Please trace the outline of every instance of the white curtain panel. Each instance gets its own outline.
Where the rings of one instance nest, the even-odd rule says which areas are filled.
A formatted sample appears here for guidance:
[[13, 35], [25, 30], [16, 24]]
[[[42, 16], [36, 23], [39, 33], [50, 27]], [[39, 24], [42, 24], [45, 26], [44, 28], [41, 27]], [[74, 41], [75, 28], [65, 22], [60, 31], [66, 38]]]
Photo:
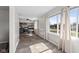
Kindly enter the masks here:
[[64, 10], [62, 10], [61, 19], [60, 32], [60, 41], [59, 39], [58, 49], [62, 49], [62, 45], [64, 45], [63, 42], [64, 44], [64, 40], [65, 36], [64, 38], [65, 34], [64, 30], [65, 22], [64, 17], [65, 19], [64, 14]]
[[70, 26], [69, 13], [69, 7], [64, 7], [62, 11], [61, 21], [60, 30], [60, 41], [59, 39], [58, 49], [62, 49], [62, 51], [66, 52], [70, 52]]
[[66, 7], [66, 12], [65, 17], [66, 15], [65, 22], [65, 52], [71, 52], [70, 49], [71, 49], [70, 46], [71, 48], [70, 43], [71, 39], [71, 35], [70, 30], [71, 32], [70, 24], [70, 20], [69, 16], [70, 18], [69, 14], [70, 8], [68, 7]]

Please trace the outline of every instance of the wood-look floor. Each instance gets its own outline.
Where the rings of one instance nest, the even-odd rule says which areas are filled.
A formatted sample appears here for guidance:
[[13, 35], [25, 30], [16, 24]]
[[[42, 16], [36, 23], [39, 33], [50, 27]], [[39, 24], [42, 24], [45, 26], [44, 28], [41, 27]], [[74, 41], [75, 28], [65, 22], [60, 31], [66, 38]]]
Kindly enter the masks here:
[[58, 50], [56, 46], [53, 44], [44, 39], [40, 38], [40, 37], [35, 35], [31, 36], [31, 37], [25, 34], [22, 34], [20, 37], [20, 41], [16, 50], [16, 53], [61, 53], [61, 50]]

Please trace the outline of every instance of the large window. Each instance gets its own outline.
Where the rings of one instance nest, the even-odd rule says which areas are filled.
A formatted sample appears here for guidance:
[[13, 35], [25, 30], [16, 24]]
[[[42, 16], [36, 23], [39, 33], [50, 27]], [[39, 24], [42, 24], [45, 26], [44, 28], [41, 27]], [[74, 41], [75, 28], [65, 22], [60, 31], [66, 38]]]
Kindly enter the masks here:
[[74, 8], [70, 10], [70, 18], [71, 30], [71, 36], [78, 37], [79, 37], [79, 8]]
[[49, 18], [50, 22], [49, 20], [50, 27], [49, 31], [50, 29], [50, 32], [59, 33], [60, 31], [60, 19], [61, 15], [59, 14], [54, 16], [53, 16]]

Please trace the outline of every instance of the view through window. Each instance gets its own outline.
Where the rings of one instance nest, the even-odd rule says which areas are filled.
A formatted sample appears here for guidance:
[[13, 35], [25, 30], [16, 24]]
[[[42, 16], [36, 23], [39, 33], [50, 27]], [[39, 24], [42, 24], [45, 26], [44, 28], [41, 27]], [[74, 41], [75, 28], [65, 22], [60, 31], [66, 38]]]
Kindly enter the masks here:
[[74, 8], [70, 10], [70, 18], [71, 30], [71, 36], [78, 37], [79, 37], [79, 8]]
[[49, 28], [50, 32], [59, 33], [60, 31], [60, 19], [61, 15], [59, 14], [54, 16], [53, 16], [49, 18], [50, 30]]

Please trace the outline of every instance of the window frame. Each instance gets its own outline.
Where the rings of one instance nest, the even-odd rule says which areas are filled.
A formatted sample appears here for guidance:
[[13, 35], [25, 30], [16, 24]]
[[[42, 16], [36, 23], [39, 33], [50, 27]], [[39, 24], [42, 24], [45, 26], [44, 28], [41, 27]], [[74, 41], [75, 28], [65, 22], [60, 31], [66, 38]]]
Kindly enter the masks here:
[[[49, 32], [55, 34], [59, 35], [60, 34], [59, 31], [60, 31], [59, 26], [59, 21], [57, 17], [57, 32], [55, 33], [56, 32], [51, 32], [50, 29], [50, 22], [49, 23]], [[49, 22], [51, 17], [58, 16], [60, 15], [60, 25], [61, 23], [61, 12], [56, 14], [55, 15], [49, 17], [48, 20], [49, 20]]]
[[[71, 37], [78, 38], [79, 38], [78, 35], [78, 28], [79, 16], [77, 16], [76, 27], [76, 36], [72, 36], [71, 34]], [[70, 15], [70, 11], [77, 8], [79, 8], [79, 6], [75, 7], [70, 7], [69, 13], [69, 17]], [[71, 32], [71, 27], [70, 29], [70, 34]], [[70, 19], [70, 17], [68, 18]], [[79, 10], [79, 9], [78, 9], [78, 10]]]

